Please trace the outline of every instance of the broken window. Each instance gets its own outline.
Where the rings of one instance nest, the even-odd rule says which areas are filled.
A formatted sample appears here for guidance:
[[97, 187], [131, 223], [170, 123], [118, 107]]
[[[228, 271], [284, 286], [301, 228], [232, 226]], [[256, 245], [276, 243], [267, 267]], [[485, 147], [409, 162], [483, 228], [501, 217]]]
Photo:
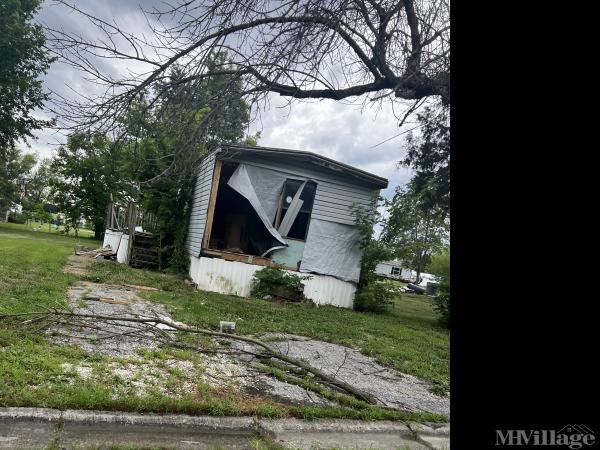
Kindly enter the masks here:
[[[208, 249], [220, 250], [229, 252], [263, 256], [273, 249], [284, 247], [286, 243], [272, 226], [271, 221], [275, 214], [278, 195], [282, 188], [286, 176], [259, 170], [259, 173], [253, 173], [258, 169], [241, 164], [224, 162], [220, 171], [212, 224], [209, 234]], [[272, 216], [268, 217], [268, 209], [272, 211]]]
[[283, 237], [305, 241], [316, 190], [316, 182], [288, 179], [283, 172], [246, 164], [219, 160], [216, 164], [210, 201], [204, 247], [205, 249], [231, 253], [239, 253], [264, 257], [272, 251], [290, 246]]
[[400, 268], [398, 267], [392, 267], [391, 271], [391, 275], [399, 275], [400, 273]]
[[302, 240], [306, 238], [316, 190], [316, 183], [312, 181], [304, 181], [293, 179], [286, 179], [280, 198], [280, 206], [274, 224], [283, 237]]

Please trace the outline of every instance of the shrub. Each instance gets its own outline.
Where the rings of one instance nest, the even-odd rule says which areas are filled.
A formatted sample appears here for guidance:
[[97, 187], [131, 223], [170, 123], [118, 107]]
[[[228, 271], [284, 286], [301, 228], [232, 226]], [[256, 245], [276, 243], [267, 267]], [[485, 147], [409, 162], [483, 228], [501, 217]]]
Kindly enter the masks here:
[[270, 295], [276, 297], [281, 297], [286, 299], [299, 301], [303, 299], [302, 293], [302, 280], [310, 278], [309, 276], [301, 276], [287, 272], [278, 266], [268, 266], [254, 274], [251, 285], [251, 295], [255, 297], [261, 298], [266, 295]]
[[384, 243], [374, 238], [373, 233], [374, 227], [380, 220], [377, 206], [380, 200], [377, 196], [372, 199], [372, 208], [366, 208], [361, 205], [354, 204], [353, 208], [360, 237], [360, 245], [362, 252], [360, 278], [357, 285], [357, 291], [354, 302], [354, 309], [358, 311], [368, 311], [381, 313], [387, 311], [397, 293], [392, 285], [378, 280], [375, 270], [378, 263], [392, 257], [391, 249]]
[[8, 222], [19, 224], [23, 224], [25, 223], [27, 218], [26, 215], [22, 213], [10, 212], [8, 219]]
[[382, 313], [387, 311], [393, 303], [393, 300], [397, 293], [395, 288], [384, 282], [375, 281], [370, 283], [364, 287], [356, 294], [354, 302], [354, 309], [358, 311]]
[[428, 267], [428, 271], [439, 277], [439, 282], [436, 296], [434, 298], [434, 304], [440, 316], [439, 319], [442, 324], [448, 327], [450, 326], [450, 250], [448, 249], [432, 257], [431, 262]]
[[436, 295], [434, 298], [434, 303], [437, 310], [440, 316], [439, 319], [441, 323], [449, 328], [450, 326], [450, 289], [449, 276], [447, 280], [444, 277], [438, 286], [438, 290]]

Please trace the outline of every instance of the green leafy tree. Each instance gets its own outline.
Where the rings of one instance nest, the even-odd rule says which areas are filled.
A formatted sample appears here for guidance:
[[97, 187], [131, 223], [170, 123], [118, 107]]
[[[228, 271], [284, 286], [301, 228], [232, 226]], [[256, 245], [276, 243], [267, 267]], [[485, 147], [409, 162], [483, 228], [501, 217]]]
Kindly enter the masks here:
[[51, 213], [47, 211], [44, 209], [44, 205], [40, 203], [40, 204], [36, 205], [35, 212], [34, 210], [33, 217], [34, 219], [42, 224], [47, 223], [49, 224], [49, 232], [50, 230], [50, 225], [53, 218]]
[[[205, 148], [210, 149], [221, 143], [234, 143], [243, 141], [250, 118], [250, 106], [244, 101], [241, 79], [230, 72], [235, 72], [235, 66], [228, 62], [227, 52], [221, 51], [208, 58], [204, 69], [212, 75], [195, 81], [186, 81], [185, 70], [180, 64], [173, 66], [166, 80], [158, 84], [155, 90], [160, 93], [161, 100], [157, 102], [158, 106], [153, 112], [158, 123], [166, 124], [170, 131], [169, 135], [180, 137], [179, 147], [190, 153], [196, 153], [197, 143], [201, 142]], [[260, 135], [247, 137], [256, 143]], [[171, 127], [177, 123], [177, 134]], [[192, 149], [185, 148], [192, 143]]]
[[8, 150], [0, 155], [0, 208], [4, 210], [20, 202], [22, 189], [26, 182], [36, 162], [35, 156], [31, 154], [24, 154], [14, 147], [9, 147]]
[[50, 121], [35, 118], [32, 113], [36, 108], [41, 108], [49, 96], [42, 89], [42, 83], [38, 76], [46, 73], [53, 59], [46, 52], [44, 48], [45, 38], [41, 27], [30, 22], [40, 6], [40, 0], [0, 0], [0, 153], [6, 153], [18, 140], [33, 137], [32, 131], [48, 125]]
[[91, 133], [69, 135], [67, 146], [61, 146], [51, 164], [51, 168], [57, 176], [51, 181], [52, 198], [69, 223], [74, 227], [82, 217], [90, 221], [93, 225], [95, 239], [101, 239], [105, 229], [106, 207], [111, 196], [116, 200], [123, 198], [132, 188], [129, 176], [126, 172], [126, 155], [120, 146], [116, 145], [106, 135]]
[[389, 216], [385, 222], [381, 240], [393, 248], [395, 256], [405, 261], [409, 267], [417, 272], [417, 280], [429, 263], [432, 255], [440, 250], [449, 240], [449, 221], [445, 209], [437, 204], [434, 200], [436, 193], [426, 189], [419, 190], [414, 179], [404, 187], [398, 187], [392, 200], [387, 202]]
[[395, 294], [389, 286], [378, 282], [375, 273], [375, 269], [378, 263], [391, 257], [393, 252], [386, 243], [374, 238], [374, 227], [382, 221], [378, 206], [382, 199], [374, 198], [370, 207], [355, 204], [353, 207], [360, 236], [360, 242], [362, 253], [360, 278], [358, 284], [358, 290], [354, 302], [354, 308], [359, 311], [384, 312], [392, 305]]
[[[123, 153], [128, 155], [125, 171], [134, 185], [139, 187], [133, 194], [143, 210], [153, 213], [158, 221], [158, 233], [160, 233], [162, 251], [161, 260], [167, 262], [175, 271], [186, 272], [188, 261], [185, 245], [189, 215], [189, 205], [193, 188], [194, 164], [207, 152], [202, 137], [207, 132], [198, 127], [209, 108], [199, 106], [191, 110], [175, 103], [169, 104], [167, 108], [159, 108], [150, 111], [144, 97], [139, 97], [130, 110], [123, 125], [126, 139], [122, 145]], [[187, 147], [187, 152], [173, 151], [188, 140], [195, 140], [196, 144]], [[197, 124], [196, 128], [188, 126], [191, 122]]]
[[[123, 123], [125, 153], [129, 154], [127, 171], [140, 188], [138, 198], [143, 209], [151, 212], [157, 217], [163, 250], [162, 258], [176, 271], [186, 272], [189, 258], [185, 247], [195, 172], [195, 164], [211, 148], [222, 142], [241, 142], [248, 138], [255, 144], [260, 135], [245, 137], [244, 132], [249, 122], [249, 107], [242, 98], [241, 84], [235, 77], [226, 75], [209, 77], [195, 83], [183, 81], [181, 68], [175, 66], [171, 71], [168, 82], [158, 86], [163, 92], [164, 100], [151, 108], [144, 96], [139, 96], [130, 109]], [[207, 64], [211, 67], [221, 67], [223, 72], [227, 67], [227, 54], [218, 52]]]
[[359, 290], [377, 279], [375, 273], [375, 269], [378, 263], [392, 257], [392, 250], [385, 242], [378, 240], [374, 237], [374, 227], [381, 222], [381, 215], [378, 207], [383, 200], [379, 198], [373, 198], [371, 207], [366, 207], [362, 205], [355, 204], [353, 208], [360, 237], [360, 243], [362, 252], [361, 267], [361, 272], [358, 286]]
[[[227, 75], [205, 78], [200, 84], [182, 79], [180, 70], [176, 66], [170, 73], [170, 82], [156, 87], [163, 90], [164, 101], [151, 104], [140, 94], [131, 105], [118, 130], [120, 138], [114, 142], [104, 135], [91, 133], [70, 135], [67, 145], [60, 148], [50, 168], [57, 173], [52, 183], [53, 197], [64, 215], [66, 223], [75, 228], [82, 217], [93, 223], [95, 235], [98, 239], [104, 231], [106, 206], [111, 196], [115, 202], [132, 199], [137, 201], [143, 210], [153, 213], [157, 219], [163, 253], [160, 258], [177, 271], [186, 271], [189, 260], [185, 247], [195, 172], [195, 164], [207, 151], [207, 147], [222, 142], [241, 142], [245, 137], [244, 133], [249, 121], [249, 107], [243, 100], [239, 80]], [[208, 64], [226, 65], [226, 55], [219, 53]], [[258, 135], [248, 138], [257, 140]]]
[[[63, 210], [62, 215], [64, 230], [67, 235], [72, 229], [77, 237], [79, 232], [81, 218], [84, 217], [81, 207], [77, 204], [73, 204], [68, 208]], [[89, 228], [94, 228], [94, 222], [88, 222]]]
[[45, 158], [36, 166], [24, 180], [21, 192], [21, 204], [23, 208], [23, 213], [29, 218], [38, 205], [47, 201], [50, 193], [50, 184], [53, 173], [51, 166], [52, 158]]
[[429, 202], [429, 206], [447, 214], [450, 210], [450, 133], [449, 106], [426, 107], [423, 112], [417, 115], [421, 133], [416, 137], [412, 134], [408, 136], [408, 150], [405, 158], [400, 164], [413, 168], [416, 172], [413, 179], [414, 188], [417, 193], [426, 193], [425, 199]]

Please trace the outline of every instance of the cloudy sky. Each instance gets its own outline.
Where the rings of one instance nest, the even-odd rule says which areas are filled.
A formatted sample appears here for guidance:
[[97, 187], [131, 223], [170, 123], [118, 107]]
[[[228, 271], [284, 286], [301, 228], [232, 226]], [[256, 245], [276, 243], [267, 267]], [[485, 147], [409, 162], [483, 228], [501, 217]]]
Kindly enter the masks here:
[[[249, 133], [261, 132], [260, 145], [311, 151], [357, 167], [388, 179], [389, 187], [382, 194], [388, 198], [397, 186], [406, 183], [412, 175], [409, 169], [397, 167], [397, 162], [405, 155], [405, 134], [391, 140], [390, 138], [399, 134], [398, 122], [389, 103], [380, 108], [361, 108], [361, 104], [352, 104], [327, 100], [294, 103], [291, 107], [286, 107], [287, 100], [277, 95], [272, 95], [268, 109], [260, 111], [259, 117], [250, 126]], [[115, 20], [128, 31], [144, 33], [145, 20], [138, 7], [142, 3], [145, 9], [161, 1], [121, 0], [79, 0], [76, 6], [104, 19]], [[38, 21], [52, 28], [60, 28], [80, 34], [85, 37], [93, 37], [95, 30], [91, 24], [64, 8], [46, 0], [37, 18]], [[56, 61], [44, 79], [45, 87], [66, 96], [72, 96], [72, 90], [89, 93], [93, 88], [85, 79], [83, 74], [65, 64]], [[31, 143], [30, 151], [36, 152], [42, 157], [50, 156], [58, 144], [64, 142], [64, 136], [51, 130], [37, 132], [38, 140]], [[114, 65], [106, 69], [116, 72], [128, 69]]]

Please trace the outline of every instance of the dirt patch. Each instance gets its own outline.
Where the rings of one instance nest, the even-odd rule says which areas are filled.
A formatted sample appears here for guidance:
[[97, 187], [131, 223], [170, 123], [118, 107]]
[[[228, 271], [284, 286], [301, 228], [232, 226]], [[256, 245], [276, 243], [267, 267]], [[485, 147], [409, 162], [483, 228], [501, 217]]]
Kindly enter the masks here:
[[89, 266], [93, 261], [92, 259], [84, 256], [79, 256], [74, 254], [69, 256], [67, 262], [63, 268], [63, 273], [69, 273], [81, 276], [86, 276], [90, 274]]
[[115, 388], [114, 396], [129, 394], [141, 397], [157, 392], [175, 398], [180, 398], [194, 393], [197, 389], [202, 370], [191, 361], [173, 359], [161, 360], [148, 360], [137, 358], [126, 360], [113, 360], [101, 369], [88, 365], [74, 365], [66, 363], [61, 366], [68, 378], [68, 383], [75, 384], [79, 379], [100, 382], [109, 382]]

